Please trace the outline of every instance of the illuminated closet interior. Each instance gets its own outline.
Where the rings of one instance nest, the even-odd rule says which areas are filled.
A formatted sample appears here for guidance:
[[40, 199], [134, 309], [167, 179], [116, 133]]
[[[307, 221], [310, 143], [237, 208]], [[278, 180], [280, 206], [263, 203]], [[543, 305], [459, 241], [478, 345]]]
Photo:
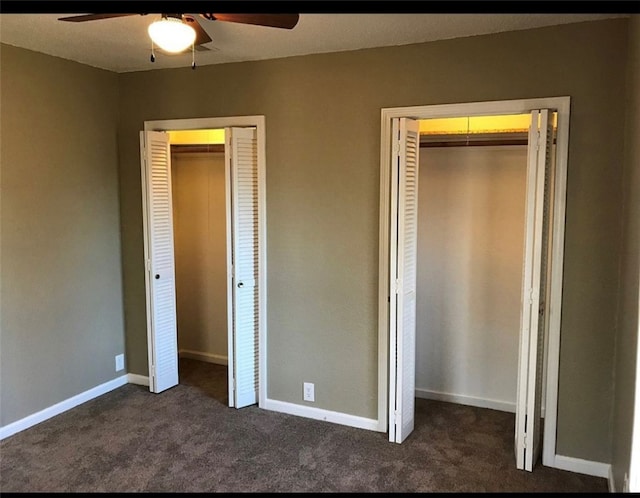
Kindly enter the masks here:
[[[217, 376], [227, 378], [228, 342], [227, 263], [225, 169], [225, 129], [211, 130], [169, 131], [171, 148], [171, 172], [175, 262], [178, 353], [180, 359], [186, 358], [221, 365], [211, 371]], [[189, 375], [186, 364], [193, 366], [193, 362], [180, 361], [180, 382]], [[227, 403], [227, 392], [221, 391], [215, 395], [223, 402]]]
[[525, 207], [529, 114], [503, 116], [484, 116], [420, 120], [416, 313], [416, 397], [440, 400], [515, 413], [518, 369], [522, 275], [524, 259]]

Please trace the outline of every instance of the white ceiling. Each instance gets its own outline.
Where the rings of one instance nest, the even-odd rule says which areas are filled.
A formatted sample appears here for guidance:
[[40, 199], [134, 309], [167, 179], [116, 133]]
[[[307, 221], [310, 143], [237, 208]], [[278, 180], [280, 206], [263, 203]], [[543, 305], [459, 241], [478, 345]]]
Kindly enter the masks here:
[[[618, 17], [628, 17], [628, 14], [312, 14], [302, 13], [296, 27], [291, 30], [201, 19], [201, 24], [214, 40], [206, 45], [211, 51], [196, 51], [196, 62], [199, 66], [211, 64], [276, 58], [300, 55], [409, 44], [437, 40]], [[163, 55], [156, 52], [156, 63], [151, 63], [149, 59], [151, 45], [146, 28], [160, 14], [139, 15], [78, 23], [58, 21], [58, 18], [74, 14], [0, 14], [0, 42], [76, 61], [93, 66], [117, 72], [123, 72], [191, 66], [191, 54]]]

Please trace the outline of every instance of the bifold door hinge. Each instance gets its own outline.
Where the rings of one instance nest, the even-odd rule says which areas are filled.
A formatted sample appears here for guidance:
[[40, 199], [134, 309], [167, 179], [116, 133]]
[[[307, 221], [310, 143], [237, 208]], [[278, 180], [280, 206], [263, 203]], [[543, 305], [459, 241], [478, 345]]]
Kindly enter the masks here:
[[393, 293], [398, 294], [400, 291], [400, 279], [394, 279], [392, 287]]
[[394, 423], [396, 426], [400, 426], [402, 421], [401, 414], [401, 412], [396, 410], [395, 412], [394, 410]]
[[399, 154], [400, 150], [401, 141], [402, 141], [401, 137], [401, 133], [399, 129], [398, 128], [398, 132], [393, 142], [392, 147], [394, 154]]
[[533, 304], [533, 288], [532, 288], [530, 289], [529, 290], [529, 304]]

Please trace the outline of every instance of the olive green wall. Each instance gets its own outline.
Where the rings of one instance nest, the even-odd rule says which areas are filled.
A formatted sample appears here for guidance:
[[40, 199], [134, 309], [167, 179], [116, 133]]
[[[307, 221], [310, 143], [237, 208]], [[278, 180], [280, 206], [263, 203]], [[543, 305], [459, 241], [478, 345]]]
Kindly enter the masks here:
[[624, 207], [623, 225], [624, 235], [620, 273], [621, 283], [615, 363], [615, 391], [613, 425], [613, 443], [612, 466], [616, 491], [623, 491], [625, 473], [629, 473], [633, 426], [636, 373], [636, 354], [638, 342], [640, 255], [640, 54], [640, 17], [634, 16], [629, 25], [629, 44], [626, 128], [623, 201]]
[[315, 382], [316, 407], [374, 419], [377, 414], [377, 320], [380, 109], [387, 107], [562, 96], [571, 96], [571, 115], [557, 448], [559, 454], [596, 461], [610, 462], [613, 349], [619, 261], [627, 19], [577, 24], [403, 46], [200, 67], [194, 72], [185, 61], [185, 68], [121, 74], [119, 78], [121, 92], [119, 138], [121, 217], [127, 351], [131, 373], [147, 375], [147, 359], [141, 194], [138, 134], [146, 120], [219, 116], [266, 115], [268, 310], [268, 398], [302, 404], [302, 381]]
[[125, 352], [120, 251], [120, 232], [117, 169], [118, 78], [116, 74], [73, 62], [3, 44], [0, 48], [1, 197], [1, 279], [0, 426], [9, 424], [124, 374], [115, 372], [114, 355]]

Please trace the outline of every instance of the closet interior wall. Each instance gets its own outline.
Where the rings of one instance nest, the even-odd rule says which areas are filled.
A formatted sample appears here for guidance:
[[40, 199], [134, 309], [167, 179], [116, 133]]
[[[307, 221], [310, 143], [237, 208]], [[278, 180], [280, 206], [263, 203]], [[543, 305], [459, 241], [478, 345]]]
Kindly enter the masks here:
[[527, 145], [461, 145], [457, 146], [422, 146], [420, 150], [418, 213], [417, 320], [416, 341], [416, 396], [515, 412], [519, 348], [520, 304], [523, 263]]

